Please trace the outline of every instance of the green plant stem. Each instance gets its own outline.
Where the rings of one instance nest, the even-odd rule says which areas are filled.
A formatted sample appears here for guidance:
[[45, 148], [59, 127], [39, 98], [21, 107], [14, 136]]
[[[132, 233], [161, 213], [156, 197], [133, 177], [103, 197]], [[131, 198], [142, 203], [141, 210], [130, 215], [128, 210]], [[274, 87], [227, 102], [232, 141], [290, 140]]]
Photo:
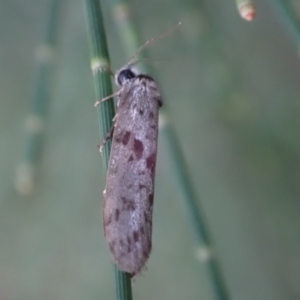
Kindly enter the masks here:
[[58, 18], [61, 2], [58, 0], [51, 0], [49, 3], [48, 14], [46, 17], [45, 28], [40, 41], [36, 49], [36, 64], [35, 77], [33, 91], [28, 115], [25, 122], [25, 143], [21, 162], [17, 169], [16, 180], [16, 189], [20, 195], [28, 195], [33, 192], [35, 183], [35, 175], [38, 161], [40, 157], [45, 127], [48, 103], [50, 97], [49, 88], [56, 44], [56, 39], [59, 25]]
[[[93, 74], [96, 98], [98, 100], [103, 98], [112, 94], [111, 80], [108, 70], [110, 63], [106, 40], [105, 31], [101, 8], [100, 1], [98, 0], [83, 0], [85, 10], [90, 52], [91, 66]], [[112, 120], [115, 113], [113, 99], [110, 99], [97, 106], [97, 111], [99, 123], [100, 139], [103, 140], [112, 125]], [[116, 296], [117, 300], [128, 300], [132, 299], [131, 280], [130, 274], [122, 272], [115, 266]], [[106, 169], [108, 165], [111, 142], [109, 140], [103, 148], [103, 163]]]
[[274, 5], [275, 5], [282, 18], [287, 26], [288, 30], [290, 31], [293, 38], [296, 41], [298, 49], [300, 48], [300, 23], [297, 16], [292, 7], [290, 1], [286, 0], [274, 0], [276, 1], [271, 1], [273, 6]]
[[[167, 150], [170, 154], [171, 160], [172, 174], [176, 174], [179, 187], [182, 193], [184, 202], [184, 206], [187, 213], [187, 220], [191, 225], [191, 229], [201, 256], [201, 260], [206, 267], [208, 278], [212, 285], [215, 295], [215, 299], [222, 300], [228, 300], [228, 294], [215, 253], [213, 253], [213, 248], [210, 236], [203, 216], [204, 214], [198, 205], [198, 199], [193, 185], [191, 181], [182, 151], [175, 132], [167, 114], [167, 109], [164, 100], [164, 104], [160, 112], [160, 116], [163, 124], [161, 133], [166, 144]], [[130, 8], [125, 1], [115, 0], [109, 2], [115, 22], [128, 57], [132, 56], [142, 43], [138, 37], [138, 34], [130, 15]], [[143, 65], [141, 70], [147, 72], [147, 68]]]
[[187, 219], [194, 237], [197, 249], [197, 259], [202, 262], [206, 269], [207, 275], [215, 295], [215, 299], [221, 300], [225, 300], [229, 299], [227, 289], [225, 285], [223, 277], [221, 273], [219, 265], [205, 220], [204, 213], [200, 207], [197, 202], [197, 195], [187, 172], [187, 168], [184, 156], [181, 149], [174, 131], [166, 114], [161, 117], [162, 121], [161, 132], [166, 139], [167, 152], [170, 154], [171, 168], [170, 173], [174, 174], [183, 197], [184, 201], [183, 206], [186, 213], [186, 219]]

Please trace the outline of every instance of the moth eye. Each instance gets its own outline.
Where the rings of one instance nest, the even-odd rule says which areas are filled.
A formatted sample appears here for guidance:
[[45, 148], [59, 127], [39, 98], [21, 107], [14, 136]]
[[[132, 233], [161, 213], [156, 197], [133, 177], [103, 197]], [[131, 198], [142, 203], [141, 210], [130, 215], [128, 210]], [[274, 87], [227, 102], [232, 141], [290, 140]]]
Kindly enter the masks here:
[[118, 74], [117, 79], [119, 85], [121, 86], [125, 84], [127, 82], [136, 77], [136, 74], [130, 69], [125, 69], [123, 70]]

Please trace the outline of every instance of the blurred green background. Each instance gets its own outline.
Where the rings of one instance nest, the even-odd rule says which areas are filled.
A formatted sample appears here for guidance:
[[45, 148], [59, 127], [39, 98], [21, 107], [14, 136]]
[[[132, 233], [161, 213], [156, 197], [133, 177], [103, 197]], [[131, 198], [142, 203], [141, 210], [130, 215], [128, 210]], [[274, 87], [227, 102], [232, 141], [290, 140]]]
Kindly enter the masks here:
[[[143, 1], [131, 0], [132, 14], [144, 41], [166, 30], [181, 20], [183, 24], [177, 31], [149, 47], [157, 82], [160, 86], [188, 165], [191, 179], [194, 184], [214, 241], [226, 283], [232, 299], [255, 300], [300, 299], [300, 202], [300, 144], [299, 139], [300, 117], [300, 65], [297, 44], [285, 26], [285, 21], [273, 1], [257, 0], [257, 19], [251, 23], [244, 22], [238, 15], [234, 1], [214, 0], [202, 0]], [[0, 86], [1, 98], [0, 121], [1, 172], [0, 191], [0, 300], [21, 300], [114, 299], [113, 270], [102, 227], [102, 206], [105, 177], [101, 158], [97, 150], [99, 142], [98, 122], [94, 105], [95, 101], [82, 0], [63, 1], [60, 14], [56, 57], [53, 70], [43, 147], [34, 194], [29, 197], [19, 196], [14, 187], [16, 169], [21, 160], [24, 141], [24, 121], [27, 116], [35, 78], [35, 52], [45, 24], [49, 0], [2, 0], [0, 14]], [[134, 299], [213, 299], [213, 295], [201, 264], [196, 257], [196, 250], [183, 209], [181, 192], [170, 169], [169, 159], [164, 140], [160, 138], [156, 176], [156, 189], [154, 211], [153, 251], [145, 271], [133, 281]], [[114, 70], [122, 66], [130, 58], [125, 56], [108, 6], [102, 0], [112, 66]], [[295, 0], [295, 12], [300, 11], [300, 4]]]

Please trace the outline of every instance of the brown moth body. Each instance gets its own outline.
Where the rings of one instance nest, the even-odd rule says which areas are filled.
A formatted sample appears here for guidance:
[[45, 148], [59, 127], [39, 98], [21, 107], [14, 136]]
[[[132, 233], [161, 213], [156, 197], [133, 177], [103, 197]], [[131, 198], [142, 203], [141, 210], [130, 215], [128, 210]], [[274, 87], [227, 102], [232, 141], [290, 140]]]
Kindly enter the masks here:
[[154, 80], [148, 75], [136, 75], [129, 67], [120, 71], [116, 76], [116, 81], [121, 87], [114, 127], [109, 164], [107, 172], [106, 184], [104, 196], [104, 231], [112, 257], [119, 269], [133, 275], [139, 273], [148, 259], [151, 251], [152, 217], [154, 190], [154, 183], [157, 148], [158, 124], [158, 110], [161, 105], [161, 97]]

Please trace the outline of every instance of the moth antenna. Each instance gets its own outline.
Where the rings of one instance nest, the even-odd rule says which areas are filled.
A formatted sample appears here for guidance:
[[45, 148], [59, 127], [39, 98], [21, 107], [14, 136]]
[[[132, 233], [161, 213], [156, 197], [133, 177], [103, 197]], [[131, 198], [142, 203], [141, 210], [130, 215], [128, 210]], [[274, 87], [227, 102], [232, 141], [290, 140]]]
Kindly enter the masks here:
[[149, 45], [158, 40], [163, 38], [163, 37], [167, 36], [175, 31], [177, 28], [179, 26], [183, 23], [181, 22], [180, 22], [174, 26], [170, 29], [166, 31], [160, 35], [154, 37], [147, 41], [138, 49], [134, 55], [130, 60], [122, 69], [131, 65], [135, 63], [134, 62], [138, 54]]
[[136, 64], [141, 63], [139, 62], [150, 63], [164, 61], [166, 61], [166, 59], [154, 59], [144, 58], [140, 58], [138, 59], [137, 59], [129, 65], [132, 66], [134, 66]]

